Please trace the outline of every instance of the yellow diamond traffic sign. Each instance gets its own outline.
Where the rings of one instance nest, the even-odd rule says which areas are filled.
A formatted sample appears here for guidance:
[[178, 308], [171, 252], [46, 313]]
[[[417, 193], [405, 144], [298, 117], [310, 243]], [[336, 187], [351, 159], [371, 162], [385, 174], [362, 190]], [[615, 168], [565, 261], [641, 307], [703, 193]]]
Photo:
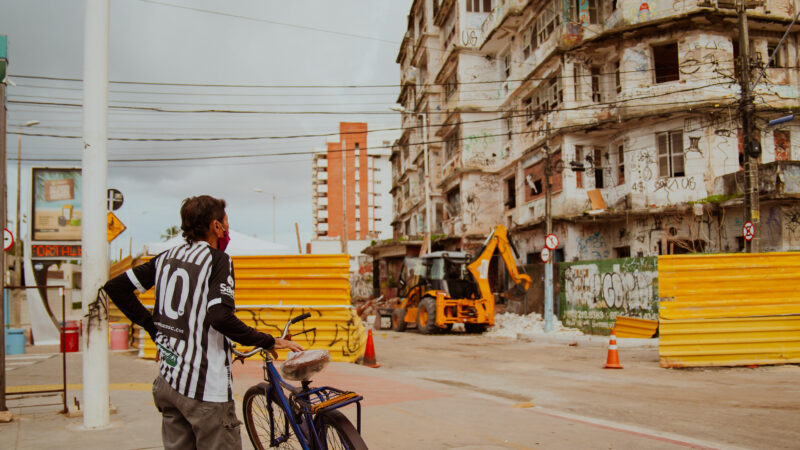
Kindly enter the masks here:
[[122, 232], [126, 230], [126, 226], [119, 220], [114, 213], [109, 211], [107, 214], [107, 240], [109, 243], [121, 234]]

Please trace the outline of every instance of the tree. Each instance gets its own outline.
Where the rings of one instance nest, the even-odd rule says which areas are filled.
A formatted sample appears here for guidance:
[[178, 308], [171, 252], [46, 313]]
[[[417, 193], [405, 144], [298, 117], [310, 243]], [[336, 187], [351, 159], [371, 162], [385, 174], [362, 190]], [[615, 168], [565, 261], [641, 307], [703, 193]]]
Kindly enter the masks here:
[[181, 231], [180, 227], [176, 226], [171, 226], [165, 230], [165, 234], [163, 234], [160, 236], [163, 241], [166, 241], [174, 237], [180, 235]]

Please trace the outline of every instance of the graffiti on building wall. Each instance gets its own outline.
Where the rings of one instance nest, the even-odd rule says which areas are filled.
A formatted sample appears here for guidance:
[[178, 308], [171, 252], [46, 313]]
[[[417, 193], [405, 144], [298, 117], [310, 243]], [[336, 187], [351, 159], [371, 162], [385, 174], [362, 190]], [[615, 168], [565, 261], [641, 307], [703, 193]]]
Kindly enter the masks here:
[[576, 327], [588, 332], [596, 332], [610, 329], [618, 315], [651, 319], [657, 319], [658, 313], [657, 257], [628, 258], [598, 261], [584, 261], [576, 263], [562, 263], [559, 270], [562, 286], [560, 302], [561, 319], [566, 326]]
[[628, 63], [635, 71], [640, 72], [645, 72], [648, 70], [650, 59], [649, 53], [645, 50], [633, 48], [626, 50], [625, 54], [624, 61]]
[[584, 237], [582, 236], [577, 237], [577, 246], [580, 259], [597, 259], [608, 258], [610, 255], [610, 250], [608, 249], [604, 238], [600, 232], [596, 232]]

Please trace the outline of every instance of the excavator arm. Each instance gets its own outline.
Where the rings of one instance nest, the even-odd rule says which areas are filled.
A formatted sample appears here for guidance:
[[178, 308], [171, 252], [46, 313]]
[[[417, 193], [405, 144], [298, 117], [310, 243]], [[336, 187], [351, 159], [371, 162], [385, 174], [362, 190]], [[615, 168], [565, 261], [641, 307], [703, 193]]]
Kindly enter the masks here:
[[531, 278], [526, 274], [520, 273], [515, 260], [513, 248], [508, 236], [508, 232], [505, 226], [501, 225], [497, 225], [485, 242], [482, 251], [474, 261], [468, 265], [468, 270], [470, 271], [478, 285], [482, 298], [489, 299], [493, 299], [488, 279], [488, 272], [491, 259], [496, 249], [499, 252], [504, 262], [509, 275], [516, 285], [524, 283], [523, 287], [526, 292], [531, 285]]

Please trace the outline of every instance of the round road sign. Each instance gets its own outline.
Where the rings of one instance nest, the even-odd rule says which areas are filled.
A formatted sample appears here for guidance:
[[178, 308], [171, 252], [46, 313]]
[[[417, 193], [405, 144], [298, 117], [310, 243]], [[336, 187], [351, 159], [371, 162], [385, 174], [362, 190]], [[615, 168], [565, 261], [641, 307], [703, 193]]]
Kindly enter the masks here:
[[14, 237], [11, 231], [6, 228], [4, 228], [4, 233], [3, 240], [4, 250], [7, 251], [9, 250], [13, 247], [14, 243]]
[[108, 210], [112, 211], [116, 211], [122, 206], [124, 199], [123, 195], [119, 190], [111, 188], [107, 190], [107, 196]]
[[742, 229], [742, 233], [745, 240], [749, 242], [754, 238], [755, 234], [755, 228], [754, 224], [750, 221], [746, 221], [748, 222], [745, 222]]
[[551, 250], [555, 250], [558, 246], [559, 244], [559, 240], [557, 236], [556, 235], [551, 233], [552, 234], [548, 234], [545, 238], [545, 247]]
[[549, 261], [551, 253], [550, 249], [546, 247], [541, 250], [540, 256], [541, 260], [543, 263], [547, 263]]

